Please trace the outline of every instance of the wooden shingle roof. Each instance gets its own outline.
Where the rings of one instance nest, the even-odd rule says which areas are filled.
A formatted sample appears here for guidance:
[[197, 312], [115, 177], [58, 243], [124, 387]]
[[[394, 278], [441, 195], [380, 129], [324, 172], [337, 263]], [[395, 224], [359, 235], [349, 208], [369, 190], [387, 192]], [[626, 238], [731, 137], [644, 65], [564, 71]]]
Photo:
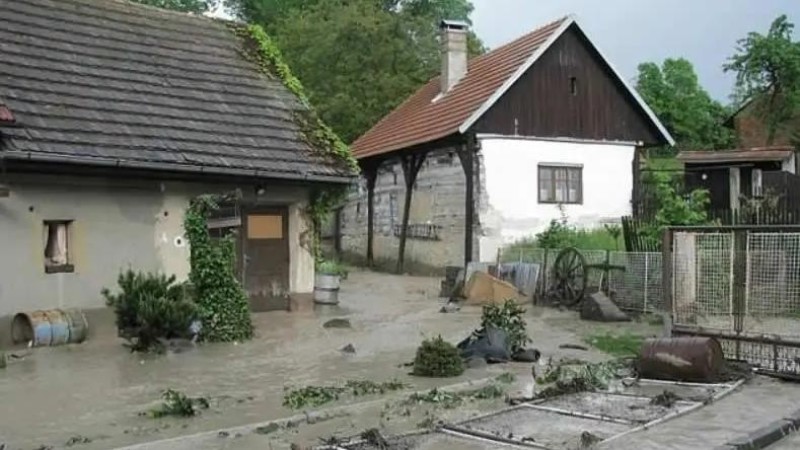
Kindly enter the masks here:
[[119, 0], [0, 0], [0, 96], [16, 119], [16, 126], [3, 128], [0, 146], [5, 158], [42, 161], [237, 175], [267, 178], [346, 182], [352, 172], [323, 154], [308, 143], [294, 119], [297, 111], [305, 106], [276, 79], [268, 76], [241, 55], [242, 42], [224, 22], [200, 16], [167, 11]]

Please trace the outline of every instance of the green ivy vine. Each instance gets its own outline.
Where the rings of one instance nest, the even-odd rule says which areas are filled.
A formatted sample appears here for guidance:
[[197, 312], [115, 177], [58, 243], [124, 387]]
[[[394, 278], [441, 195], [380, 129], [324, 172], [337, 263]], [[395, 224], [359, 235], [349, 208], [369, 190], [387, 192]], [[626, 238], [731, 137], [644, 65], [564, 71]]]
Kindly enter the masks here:
[[235, 248], [232, 236], [217, 240], [211, 238], [208, 230], [207, 219], [209, 213], [219, 207], [212, 196], [205, 195], [196, 198], [191, 202], [184, 219], [185, 234], [190, 246], [190, 263], [191, 269], [189, 277], [194, 293], [202, 324], [201, 337], [204, 341], [217, 342], [229, 342], [246, 340], [252, 338], [253, 332], [248, 299], [235, 274]]
[[[358, 173], [359, 167], [349, 148], [330, 127], [323, 122], [312, 105], [299, 79], [295, 77], [282, 55], [278, 47], [261, 26], [232, 23], [228, 25], [243, 42], [242, 53], [246, 59], [255, 63], [266, 76], [279, 79], [287, 89], [295, 95], [303, 105], [293, 113], [293, 118], [308, 144], [315, 150], [328, 157], [354, 174]], [[347, 186], [329, 186], [322, 189], [316, 189], [311, 193], [309, 206], [306, 211], [314, 227], [312, 234], [312, 251], [317, 259], [320, 259], [319, 240], [319, 228], [335, 207], [342, 203], [347, 191]]]

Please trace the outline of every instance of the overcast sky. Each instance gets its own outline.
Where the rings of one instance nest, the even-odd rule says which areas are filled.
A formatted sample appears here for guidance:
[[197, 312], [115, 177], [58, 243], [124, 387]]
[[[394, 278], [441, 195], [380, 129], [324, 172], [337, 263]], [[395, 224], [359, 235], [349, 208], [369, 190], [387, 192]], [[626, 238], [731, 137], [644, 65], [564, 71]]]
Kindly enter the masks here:
[[[685, 57], [694, 64], [701, 83], [712, 96], [726, 103], [734, 82], [732, 74], [723, 72], [722, 65], [735, 50], [736, 41], [751, 31], [766, 33], [772, 20], [780, 14], [786, 14], [792, 22], [800, 26], [800, 0], [472, 0], [476, 8], [472, 17], [475, 31], [491, 49], [562, 16], [575, 13], [580, 24], [595, 44], [621, 73], [630, 80], [635, 77], [637, 64], [644, 61], [661, 61], [669, 57]], [[796, 30], [795, 39], [800, 38], [800, 30]]]

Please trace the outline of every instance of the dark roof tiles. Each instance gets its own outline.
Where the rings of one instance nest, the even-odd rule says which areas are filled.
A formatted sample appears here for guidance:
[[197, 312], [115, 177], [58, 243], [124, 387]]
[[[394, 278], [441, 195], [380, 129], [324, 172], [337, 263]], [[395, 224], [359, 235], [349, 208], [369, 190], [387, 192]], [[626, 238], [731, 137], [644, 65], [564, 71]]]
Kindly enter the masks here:
[[241, 56], [242, 43], [223, 22], [200, 16], [171, 12], [118, 0], [0, 0], [0, 99], [0, 121], [5, 117], [3, 108], [14, 112], [17, 127], [4, 127], [2, 145], [7, 157], [106, 165], [138, 165], [164, 170], [250, 174], [254, 176], [296, 179], [317, 178], [343, 182], [351, 173], [348, 169], [326, 157], [307, 143], [293, 118], [301, 104], [277, 79], [271, 78]]

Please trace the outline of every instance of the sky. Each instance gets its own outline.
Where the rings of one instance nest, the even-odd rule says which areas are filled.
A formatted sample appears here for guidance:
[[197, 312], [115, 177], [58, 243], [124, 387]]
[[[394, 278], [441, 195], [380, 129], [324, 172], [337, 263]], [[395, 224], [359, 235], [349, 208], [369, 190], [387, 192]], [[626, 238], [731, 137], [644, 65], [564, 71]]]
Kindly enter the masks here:
[[[772, 21], [781, 14], [786, 14], [791, 22], [800, 27], [800, 0], [472, 0], [475, 7], [472, 17], [474, 30], [487, 46], [493, 48], [512, 40], [546, 23], [569, 14], [574, 14], [587, 35], [623, 76], [630, 81], [635, 78], [638, 63], [649, 61], [660, 62], [669, 57], [684, 57], [693, 63], [701, 84], [715, 99], [727, 104], [735, 81], [734, 74], [723, 72], [722, 66], [736, 50], [736, 42], [750, 31], [767, 32]], [[800, 39], [800, 29], [795, 31], [795, 40]]]

